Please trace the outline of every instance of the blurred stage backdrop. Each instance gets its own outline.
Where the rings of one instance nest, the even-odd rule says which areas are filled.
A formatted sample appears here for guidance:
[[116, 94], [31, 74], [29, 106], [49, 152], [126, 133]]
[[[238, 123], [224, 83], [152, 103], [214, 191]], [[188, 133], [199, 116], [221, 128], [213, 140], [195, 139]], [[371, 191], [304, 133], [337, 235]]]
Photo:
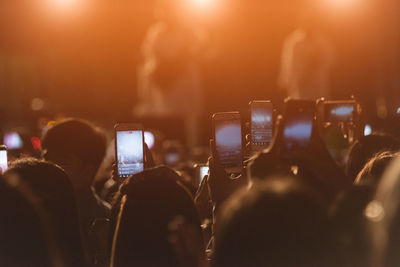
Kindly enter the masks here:
[[[182, 8], [181, 13], [193, 12], [193, 14], [183, 14], [189, 23], [196, 23], [207, 35], [207, 54], [199, 61], [205, 98], [205, 117], [214, 111], [245, 110], [250, 99], [271, 99], [279, 102], [284, 96], [278, 87], [278, 80], [282, 49], [285, 38], [299, 26], [299, 22], [308, 19], [331, 40], [336, 52], [332, 74], [332, 94], [334, 98], [343, 98], [354, 94], [367, 109], [368, 117], [372, 120], [389, 116], [400, 106], [399, 90], [400, 78], [400, 33], [398, 29], [400, 25], [400, 1], [393, 0], [314, 0], [316, 5], [312, 12], [305, 11], [306, 1], [280, 0], [178, 0], [184, 5], [192, 5], [192, 9]], [[157, 7], [161, 1], [147, 0], [1, 0], [0, 5], [0, 95], [1, 120], [5, 125], [46, 115], [62, 114], [66, 116], [80, 116], [105, 123], [119, 120], [130, 121], [137, 98], [138, 84], [137, 73], [138, 65], [143, 62], [142, 47], [147, 31], [156, 20]]]

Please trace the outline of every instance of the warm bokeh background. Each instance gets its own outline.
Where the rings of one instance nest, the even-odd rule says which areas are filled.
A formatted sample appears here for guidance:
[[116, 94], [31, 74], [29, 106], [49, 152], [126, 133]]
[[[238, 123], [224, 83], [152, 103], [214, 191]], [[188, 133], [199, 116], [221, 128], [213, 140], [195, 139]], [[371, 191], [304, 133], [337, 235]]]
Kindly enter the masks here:
[[[136, 99], [136, 66], [141, 61], [140, 48], [147, 29], [154, 20], [153, 11], [155, 0], [2, 0], [0, 4], [0, 104], [3, 118], [24, 119], [30, 114], [32, 98], [44, 99], [46, 112], [59, 112], [69, 115], [82, 116], [99, 120], [116, 120], [129, 117]], [[204, 25], [209, 31], [214, 55], [203, 62], [205, 77], [208, 112], [238, 109], [245, 109], [249, 100], [265, 98], [278, 99], [277, 79], [283, 40], [295, 27], [304, 2], [289, 0], [210, 0], [209, 15], [204, 10]], [[400, 80], [400, 43], [399, 38], [400, 2], [396, 0], [321, 0], [316, 13], [318, 22], [334, 40], [338, 53], [334, 77], [335, 96], [340, 98], [354, 94], [365, 104], [372, 119], [376, 113], [375, 102], [380, 94], [385, 95], [391, 112], [400, 102], [397, 91]]]

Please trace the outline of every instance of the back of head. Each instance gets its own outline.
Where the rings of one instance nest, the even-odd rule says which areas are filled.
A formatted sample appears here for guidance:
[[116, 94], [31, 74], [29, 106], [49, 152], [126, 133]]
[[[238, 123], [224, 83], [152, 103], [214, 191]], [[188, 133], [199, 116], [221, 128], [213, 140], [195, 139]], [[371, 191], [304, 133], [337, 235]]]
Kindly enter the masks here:
[[338, 243], [336, 258], [342, 259], [342, 263], [338, 266], [369, 266], [369, 240], [367, 232], [366, 222], [364, 218], [364, 211], [366, 206], [372, 199], [374, 192], [371, 186], [365, 185], [356, 185], [351, 188], [341, 193], [331, 208], [332, 222]]
[[[71, 157], [76, 158], [81, 164], [93, 167], [93, 172], [96, 172], [100, 165], [105, 155], [106, 149], [106, 138], [104, 133], [98, 128], [87, 121], [79, 119], [68, 119], [55, 123], [52, 127], [47, 130], [42, 138], [42, 152], [45, 159], [56, 163], [64, 168], [69, 173], [68, 167], [64, 166], [65, 160]], [[92, 179], [95, 177], [89, 177]]]
[[72, 186], [66, 173], [59, 167], [51, 163], [31, 158], [15, 161], [5, 173], [3, 178], [10, 180], [17, 178], [30, 187], [31, 191], [41, 203], [43, 208], [47, 214], [55, 232], [56, 237], [61, 245], [61, 249], [70, 266], [82, 266], [84, 263], [84, 257], [80, 232], [78, 214], [77, 208]]
[[57, 244], [51, 241], [55, 241], [51, 225], [47, 219], [47, 215], [40, 205], [40, 201], [30, 194], [30, 190], [27, 186], [22, 186], [18, 178], [11, 179], [12, 185], [10, 185], [0, 176], [0, 211], [2, 215], [0, 222], [0, 257], [2, 266], [57, 266], [65, 266], [60, 262], [56, 260], [59, 259]]
[[200, 222], [192, 197], [185, 188], [177, 180], [175, 172], [165, 167], [162, 167], [144, 172], [144, 176], [136, 180], [131, 180], [124, 190], [125, 195], [122, 201], [118, 224], [114, 239], [114, 247], [113, 251], [114, 265], [118, 267], [125, 266], [177, 266], [178, 263], [172, 247], [168, 240], [170, 234], [168, 228], [169, 223], [178, 216], [182, 216], [186, 222], [193, 226], [200, 232]]
[[217, 219], [215, 242], [215, 252], [213, 260], [213, 266], [322, 266], [327, 266], [326, 253], [329, 248], [327, 235], [329, 232], [327, 211], [313, 191], [293, 179], [275, 179], [264, 183], [255, 184], [251, 189], [236, 193], [223, 207]]
[[368, 222], [368, 227], [370, 231], [372, 245], [372, 250], [370, 262], [372, 262], [371, 266], [400, 266], [400, 256], [398, 252], [400, 245], [400, 159], [396, 157], [389, 165], [385, 171], [380, 181], [373, 199], [368, 205], [365, 210], [365, 216]]
[[348, 158], [347, 169], [346, 167], [347, 174], [350, 178], [355, 179], [358, 174], [367, 162], [376, 154], [386, 151], [400, 151], [400, 141], [396, 138], [390, 135], [384, 134], [374, 134], [367, 136], [363, 136], [352, 145], [349, 151]]
[[392, 160], [400, 156], [400, 153], [391, 152], [387, 151], [375, 155], [368, 161], [356, 177], [355, 184], [369, 186], [373, 188], [376, 188], [384, 172]]

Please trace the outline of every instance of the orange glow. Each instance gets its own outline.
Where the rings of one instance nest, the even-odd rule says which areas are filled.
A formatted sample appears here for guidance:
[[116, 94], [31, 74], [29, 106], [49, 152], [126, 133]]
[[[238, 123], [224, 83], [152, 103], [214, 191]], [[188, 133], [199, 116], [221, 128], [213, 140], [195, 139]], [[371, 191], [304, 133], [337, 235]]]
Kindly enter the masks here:
[[200, 7], [208, 7], [212, 4], [213, 0], [191, 0], [195, 6]]
[[83, 1], [81, 0], [48, 0], [53, 10], [57, 10], [57, 12], [64, 12], [77, 11], [77, 9], [81, 7]]
[[74, 6], [78, 3], [78, 0], [52, 0], [54, 4], [55, 5], [61, 7], [59, 8], [64, 8]]
[[360, 5], [361, 4], [361, 0], [323, 0], [322, 3], [324, 5], [328, 8], [344, 9], [353, 8], [354, 8]]

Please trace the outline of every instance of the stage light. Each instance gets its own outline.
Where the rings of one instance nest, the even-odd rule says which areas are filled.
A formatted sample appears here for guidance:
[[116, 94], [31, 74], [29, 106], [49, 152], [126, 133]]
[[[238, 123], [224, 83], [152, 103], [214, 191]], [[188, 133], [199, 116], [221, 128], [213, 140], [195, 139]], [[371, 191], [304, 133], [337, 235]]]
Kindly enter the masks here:
[[50, 0], [53, 1], [54, 5], [59, 7], [60, 8], [69, 8], [76, 5], [78, 2], [78, 0]]
[[194, 5], [198, 7], [207, 7], [211, 5], [213, 1], [214, 0], [191, 0]]
[[195, 12], [199, 13], [208, 14], [214, 13], [217, 9], [220, 9], [221, 1], [222, 0], [185, 0], [187, 1], [186, 4], [188, 7], [190, 9]]
[[61, 14], [65, 17], [64, 15], [68, 15], [68, 17], [73, 17], [77, 15], [81, 14], [84, 9], [85, 4], [89, 1], [85, 0], [47, 0], [48, 4], [48, 11], [52, 13], [56, 16], [58, 16]]
[[322, 0], [322, 4], [329, 8], [343, 9], [354, 8], [360, 4], [361, 4], [361, 0]]

